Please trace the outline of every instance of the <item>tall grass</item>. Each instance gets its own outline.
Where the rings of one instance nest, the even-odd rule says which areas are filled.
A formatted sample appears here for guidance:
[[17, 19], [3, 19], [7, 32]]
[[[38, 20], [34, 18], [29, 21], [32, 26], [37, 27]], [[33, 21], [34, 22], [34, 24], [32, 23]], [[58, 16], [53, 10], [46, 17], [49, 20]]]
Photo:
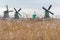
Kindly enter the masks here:
[[0, 20], [0, 40], [60, 40], [60, 21], [58, 20], [49, 20], [51, 19], [47, 20], [37, 21], [32, 20], [28, 21], [22, 20], [24, 21], [16, 20], [2, 20], [4, 19]]

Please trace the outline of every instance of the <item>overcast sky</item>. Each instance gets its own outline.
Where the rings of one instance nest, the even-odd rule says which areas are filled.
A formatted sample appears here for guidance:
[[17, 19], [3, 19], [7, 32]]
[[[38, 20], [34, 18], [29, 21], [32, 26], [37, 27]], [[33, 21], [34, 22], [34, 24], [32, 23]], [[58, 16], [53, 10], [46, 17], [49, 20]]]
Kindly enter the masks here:
[[3, 7], [4, 7], [4, 5], [8, 4], [10, 8], [11, 7], [17, 7], [28, 8], [26, 7], [31, 8], [41, 8], [43, 6], [49, 6], [51, 4], [55, 7], [56, 7], [60, 6], [59, 3], [60, 5], [60, 0], [0, 0], [0, 6]]
[[[9, 6], [9, 8], [14, 8], [15, 7], [15, 8], [23, 8], [24, 9], [24, 8], [29, 8], [29, 9], [38, 9], [36, 11], [40, 11], [40, 13], [44, 13], [44, 10], [42, 8], [44, 6], [45, 8], [48, 8], [51, 3], [52, 7], [50, 11], [52, 11], [55, 15], [60, 15], [59, 13], [60, 13], [60, 0], [0, 0], [0, 8], [5, 8], [6, 3]], [[26, 9], [25, 10], [26, 11]], [[1, 10], [0, 11], [1, 11]], [[32, 11], [32, 10], [31, 10]], [[39, 12], [38, 13], [39, 13]]]

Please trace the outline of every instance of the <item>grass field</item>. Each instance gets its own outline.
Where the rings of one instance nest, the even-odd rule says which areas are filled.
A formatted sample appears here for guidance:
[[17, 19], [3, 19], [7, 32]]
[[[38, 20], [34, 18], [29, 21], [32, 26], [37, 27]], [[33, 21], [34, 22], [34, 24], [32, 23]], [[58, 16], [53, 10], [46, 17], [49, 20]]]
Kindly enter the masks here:
[[29, 21], [22, 20], [24, 21], [16, 20], [6, 20], [0, 19], [0, 40], [60, 40], [60, 20], [52, 19], [51, 19], [47, 20], [49, 19], [38, 21], [34, 20], [36, 21], [31, 20]]

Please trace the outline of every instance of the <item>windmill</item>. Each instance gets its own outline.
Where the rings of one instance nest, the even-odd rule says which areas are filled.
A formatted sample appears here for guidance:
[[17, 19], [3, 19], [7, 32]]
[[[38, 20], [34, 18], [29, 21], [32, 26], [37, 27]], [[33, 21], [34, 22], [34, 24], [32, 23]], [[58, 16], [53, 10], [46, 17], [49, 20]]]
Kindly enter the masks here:
[[45, 17], [43, 18], [50, 18], [49, 13], [53, 15], [55, 14], [50, 11], [48, 10], [50, 10], [52, 6], [51, 4], [47, 10], [45, 7], [41, 7], [45, 10]]
[[9, 18], [9, 12], [12, 12], [14, 11], [12, 10], [9, 11], [8, 6], [7, 4], [6, 6], [7, 10], [5, 11], [4, 12], [4, 18]]
[[21, 8], [17, 11], [14, 7], [15, 13], [14, 18], [17, 19], [19, 19], [19, 14], [20, 16], [22, 15], [18, 12], [22, 9]]
[[33, 16], [32, 14], [32, 19], [35, 19], [36, 17], [36, 13], [35, 10]]

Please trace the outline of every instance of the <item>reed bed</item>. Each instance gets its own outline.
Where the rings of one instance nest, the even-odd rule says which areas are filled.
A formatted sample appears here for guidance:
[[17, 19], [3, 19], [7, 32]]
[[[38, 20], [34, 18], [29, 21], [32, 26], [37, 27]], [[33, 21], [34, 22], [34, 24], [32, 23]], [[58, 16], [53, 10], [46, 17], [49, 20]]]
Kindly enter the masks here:
[[0, 40], [60, 40], [60, 20], [55, 20], [57, 19], [51, 20], [52, 19], [46, 20], [38, 21], [34, 20], [36, 21], [32, 20], [27, 21], [23, 20], [24, 21], [16, 20], [6, 20], [0, 19]]

